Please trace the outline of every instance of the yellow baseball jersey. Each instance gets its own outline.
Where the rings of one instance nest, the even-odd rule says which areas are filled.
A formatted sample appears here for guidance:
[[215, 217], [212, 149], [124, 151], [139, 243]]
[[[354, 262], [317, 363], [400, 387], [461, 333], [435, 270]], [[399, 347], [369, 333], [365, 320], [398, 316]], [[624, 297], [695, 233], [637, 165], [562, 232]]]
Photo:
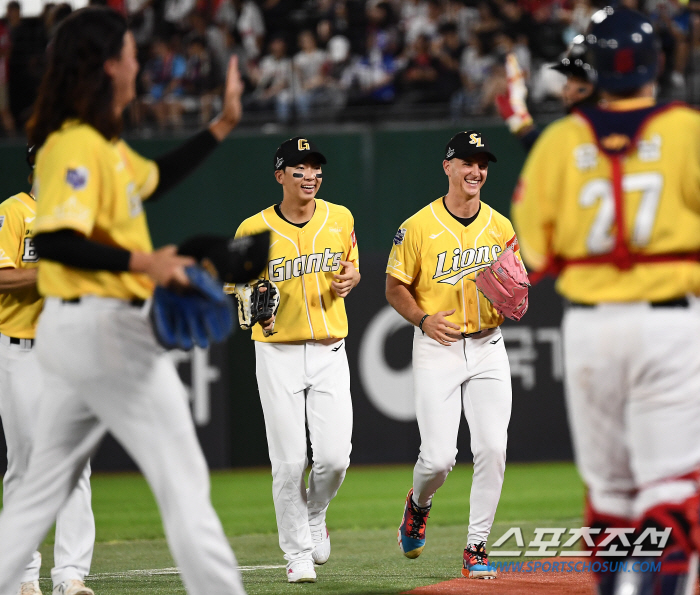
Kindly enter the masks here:
[[[591, 109], [570, 115], [550, 125], [539, 138], [528, 157], [513, 199], [512, 216], [525, 260], [531, 269], [542, 270], [552, 258], [567, 263], [557, 280], [557, 290], [571, 301], [586, 303], [670, 300], [691, 293], [700, 295], [700, 167], [700, 113], [683, 105], [654, 106], [653, 100], [635, 99], [612, 103], [606, 110]], [[579, 260], [595, 257], [598, 261], [582, 264]], [[651, 258], [663, 259], [669, 256], [666, 262], [647, 262]]]
[[457, 311], [447, 319], [460, 326], [460, 332], [471, 333], [498, 326], [505, 320], [476, 288], [475, 279], [476, 273], [494, 261], [502, 251], [511, 246], [519, 257], [518, 243], [511, 222], [482, 201], [478, 217], [466, 228], [448, 212], [441, 197], [422, 209], [403, 223], [394, 238], [386, 273], [411, 286], [418, 306], [429, 315], [453, 309]]
[[[20, 193], [9, 198], [0, 204], [0, 268], [23, 269], [37, 268], [38, 259], [33, 242], [33, 230], [36, 214], [36, 203], [30, 194]], [[38, 292], [35, 286], [0, 294], [0, 333], [12, 337], [24, 339], [34, 339], [37, 321], [43, 305], [43, 301]]]
[[252, 328], [252, 340], [264, 342], [288, 342], [346, 337], [348, 332], [347, 318], [343, 299], [337, 296], [331, 286], [334, 276], [342, 271], [341, 260], [352, 262], [359, 271], [359, 258], [354, 229], [354, 220], [348, 208], [315, 198], [316, 206], [312, 219], [301, 229], [279, 217], [273, 206], [245, 220], [237, 230], [236, 237], [247, 236], [267, 230], [271, 231], [268, 264], [263, 277], [274, 282], [280, 291], [280, 302], [275, 321], [274, 334], [266, 338], [259, 323]]
[[[67, 121], [60, 130], [51, 134], [37, 155], [34, 190], [38, 205], [35, 234], [71, 228], [93, 241], [131, 251], [152, 252], [152, 244], [142, 203], [157, 187], [159, 177], [157, 165], [133, 152], [122, 139], [110, 143], [91, 126], [75, 121]], [[93, 271], [69, 267], [54, 261], [42, 260], [39, 269], [38, 285], [40, 294], [70, 299], [84, 295], [129, 299], [150, 297], [153, 291], [153, 283], [147, 275], [127, 272]]]

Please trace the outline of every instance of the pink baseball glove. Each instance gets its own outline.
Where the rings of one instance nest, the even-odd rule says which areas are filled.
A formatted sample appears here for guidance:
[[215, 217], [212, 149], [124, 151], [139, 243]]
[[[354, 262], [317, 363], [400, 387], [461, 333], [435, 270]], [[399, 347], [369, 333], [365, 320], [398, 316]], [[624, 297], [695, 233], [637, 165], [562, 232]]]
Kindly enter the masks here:
[[498, 259], [477, 273], [475, 280], [477, 287], [501, 315], [517, 321], [521, 319], [528, 309], [528, 289], [530, 285], [528, 277], [523, 265], [514, 252], [512, 248], [508, 248], [499, 255]]

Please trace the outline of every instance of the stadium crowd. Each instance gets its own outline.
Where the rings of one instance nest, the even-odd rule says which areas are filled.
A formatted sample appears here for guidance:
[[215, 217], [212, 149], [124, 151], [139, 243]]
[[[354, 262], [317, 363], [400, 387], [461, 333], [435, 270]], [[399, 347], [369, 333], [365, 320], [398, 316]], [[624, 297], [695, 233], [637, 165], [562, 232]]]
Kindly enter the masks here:
[[[207, 122], [219, 106], [226, 65], [230, 55], [238, 55], [246, 87], [244, 100], [248, 122], [276, 121], [283, 123], [323, 119], [381, 119], [406, 116], [458, 118], [495, 113], [494, 98], [505, 90], [504, 57], [514, 52], [527, 77], [531, 103], [535, 113], [553, 105], [563, 76], [549, 68], [560, 60], [573, 38], [585, 30], [593, 11], [611, 2], [592, 0], [92, 0], [96, 4], [108, 4], [128, 15], [138, 46], [140, 63], [139, 97], [129, 110], [129, 124], [135, 128], [178, 129], [187, 125]], [[58, 23], [72, 10], [69, 4], [46, 4], [42, 16], [23, 19], [20, 2], [12, 1], [0, 26], [0, 124], [7, 135], [19, 130], [28, 117], [44, 67], [46, 48]], [[655, 23], [665, 57], [660, 94], [697, 102], [700, 79], [696, 56], [700, 57], [700, 0], [619, 0], [625, 5], [646, 12]]]

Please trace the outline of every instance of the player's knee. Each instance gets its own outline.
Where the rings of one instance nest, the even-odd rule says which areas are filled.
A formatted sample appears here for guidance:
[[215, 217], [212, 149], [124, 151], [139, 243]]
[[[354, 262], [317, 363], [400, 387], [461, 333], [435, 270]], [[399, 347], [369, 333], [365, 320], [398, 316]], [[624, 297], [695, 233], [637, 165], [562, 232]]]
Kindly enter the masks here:
[[315, 472], [330, 477], [343, 477], [349, 465], [349, 457], [345, 455], [330, 456], [326, 455], [314, 459], [313, 467]]
[[446, 476], [452, 469], [456, 462], [456, 451], [453, 450], [449, 452], [433, 452], [426, 454], [428, 455], [421, 454], [421, 461], [427, 472], [432, 476], [436, 477], [442, 475]]
[[474, 459], [475, 465], [479, 465], [483, 464], [499, 468], [505, 469], [506, 455], [506, 445], [499, 442], [492, 442], [481, 445], [479, 449], [474, 452]]

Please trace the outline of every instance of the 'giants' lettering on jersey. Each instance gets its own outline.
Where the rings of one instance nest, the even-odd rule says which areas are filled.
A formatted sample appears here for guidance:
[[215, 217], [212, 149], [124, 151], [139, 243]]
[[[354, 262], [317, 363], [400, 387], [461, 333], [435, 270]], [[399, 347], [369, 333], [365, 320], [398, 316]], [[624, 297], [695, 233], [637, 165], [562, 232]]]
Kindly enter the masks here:
[[307, 274], [337, 271], [340, 267], [340, 261], [343, 256], [342, 252], [333, 253], [330, 249], [326, 248], [323, 253], [315, 253], [308, 255], [302, 255], [292, 259], [286, 259], [282, 257], [271, 260], [268, 265], [268, 272], [270, 280], [274, 282], [278, 282], [301, 276]]
[[437, 255], [437, 262], [433, 279], [439, 279], [438, 283], [446, 283], [454, 285], [464, 277], [479, 270], [488, 266], [491, 261], [495, 261], [502, 249], [499, 245], [494, 245], [490, 246], [482, 246], [476, 249], [471, 248], [461, 251], [458, 247], [453, 250], [453, 254], [449, 268], [445, 268], [445, 264], [447, 259], [447, 251], [441, 253]]

